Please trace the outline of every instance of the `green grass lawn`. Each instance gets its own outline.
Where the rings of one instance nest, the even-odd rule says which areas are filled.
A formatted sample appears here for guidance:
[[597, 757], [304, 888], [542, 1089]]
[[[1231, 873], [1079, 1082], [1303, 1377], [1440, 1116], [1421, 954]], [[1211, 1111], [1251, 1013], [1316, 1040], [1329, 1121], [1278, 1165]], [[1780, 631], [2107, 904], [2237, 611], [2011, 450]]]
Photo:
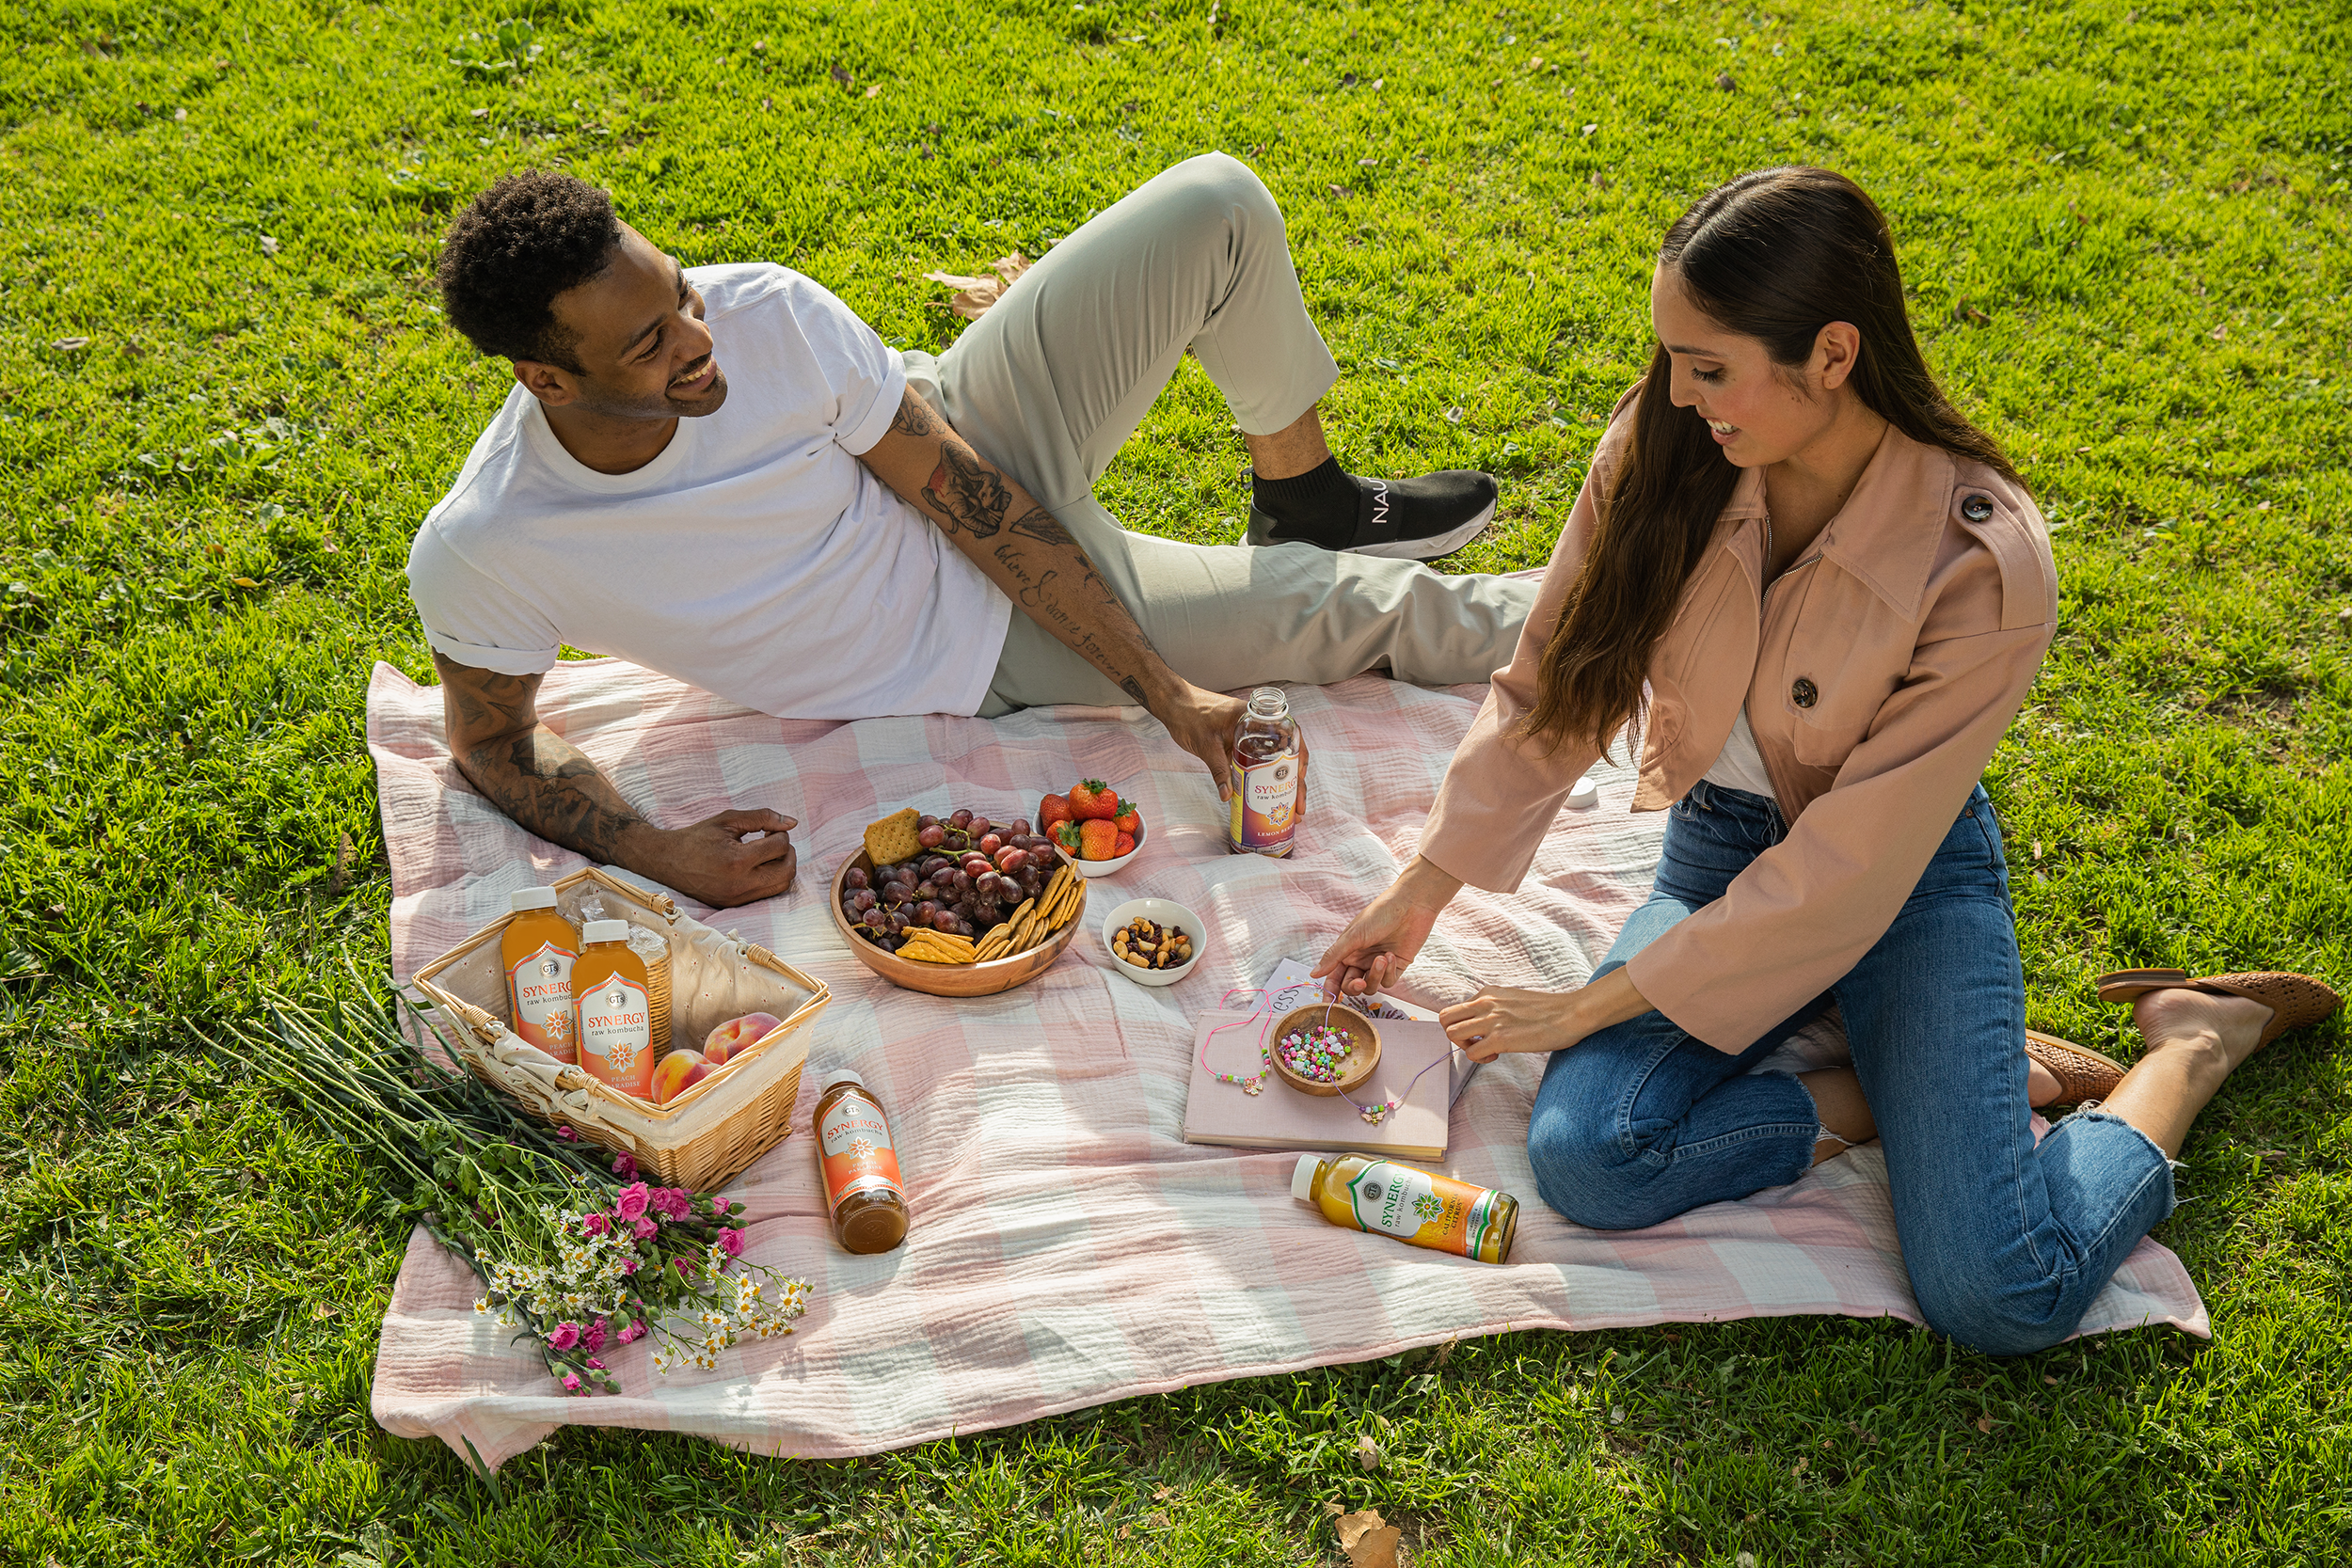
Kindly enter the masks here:
[[[1378, 1505], [1426, 1563], [2333, 1563], [2352, 1544], [2352, 1078], [2344, 1022], [2277, 1047], [2228, 1087], [2187, 1147], [2184, 1209], [2159, 1230], [2207, 1292], [2216, 1340], [2143, 1331], [1999, 1364], [1896, 1324], [1826, 1321], [1503, 1338], [1360, 1367], [1200, 1389], [851, 1464], [756, 1461], [698, 1440], [567, 1431], [484, 1487], [437, 1445], [389, 1439], [368, 1418], [373, 1344], [404, 1237], [344, 1216], [362, 1169], [192, 1037], [272, 986], [315, 993], [385, 963], [388, 890], [361, 715], [370, 661], [429, 673], [400, 575], [409, 538], [506, 386], [438, 321], [429, 269], [450, 206], [503, 169], [558, 164], [612, 187], [626, 217], [690, 262], [770, 258], [813, 274], [901, 345], [950, 339], [924, 273], [1040, 249], [1160, 166], [1210, 147], [1248, 157], [1285, 203], [1310, 300], [1346, 372], [1326, 413], [1345, 461], [1376, 471], [1481, 464], [1505, 476], [1505, 522], [1459, 563], [1515, 568], [1544, 560], [1610, 404], [1647, 356], [1645, 278], [1663, 225], [1706, 186], [1768, 162], [1818, 161], [1856, 175], [1892, 214], [1931, 361], [2017, 458], [2051, 518], [2065, 594], [2061, 636], [1990, 778], [2009, 828], [2036, 1022], [2127, 1056], [2136, 1045], [2084, 981], [2111, 963], [2308, 968], [2352, 980], [2352, 25], [2333, 0], [2246, 9], [1977, 3], [1334, 8], [1244, 0], [1016, 0], [986, 6], [689, 0], [544, 4], [521, 70], [468, 69], [501, 57], [495, 7], [24, 0], [0, 33], [0, 1564], [190, 1563], [1302, 1562], [1339, 1557], [1324, 1504]], [[1230, 534], [1248, 500], [1224, 409], [1189, 367], [1104, 486], [1130, 526], [1200, 539]]]

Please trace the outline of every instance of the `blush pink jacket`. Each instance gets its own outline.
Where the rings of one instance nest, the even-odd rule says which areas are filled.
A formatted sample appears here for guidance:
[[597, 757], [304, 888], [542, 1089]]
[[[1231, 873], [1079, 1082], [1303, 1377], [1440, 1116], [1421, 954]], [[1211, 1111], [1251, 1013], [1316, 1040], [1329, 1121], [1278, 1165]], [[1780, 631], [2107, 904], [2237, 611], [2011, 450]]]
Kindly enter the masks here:
[[[1742, 703], [1789, 832], [1735, 879], [1724, 896], [1681, 921], [1636, 955], [1627, 970], [1645, 999], [1688, 1033], [1724, 1051], [1741, 1051], [1843, 976], [1886, 931], [1951, 826], [2027, 691], [2056, 628], [2057, 578], [2044, 523], [2027, 492], [1995, 471], [1889, 430], [1843, 509], [1779, 580], [1763, 583], [1766, 511], [1761, 469], [1745, 470], [1648, 664], [1649, 695], [1634, 811], [1671, 806], [1716, 763]], [[1633, 422], [1629, 396], [1613, 420], [1552, 554], [1536, 609], [1451, 765], [1425, 828], [1419, 853], [1458, 879], [1492, 891], [1515, 890], [1569, 789], [1598, 756], [1588, 741], [1569, 741], [1549, 752], [1516, 734], [1535, 695], [1538, 667], [1599, 521], [1597, 496], [1609, 485]]]

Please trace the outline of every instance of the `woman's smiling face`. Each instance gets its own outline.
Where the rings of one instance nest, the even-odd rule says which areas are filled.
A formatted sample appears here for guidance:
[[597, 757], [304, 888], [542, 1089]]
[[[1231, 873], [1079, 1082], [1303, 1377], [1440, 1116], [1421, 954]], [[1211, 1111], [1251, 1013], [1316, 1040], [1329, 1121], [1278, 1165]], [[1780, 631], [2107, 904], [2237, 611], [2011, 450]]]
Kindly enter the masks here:
[[1701, 414], [1729, 462], [1741, 468], [1769, 467], [1803, 451], [1836, 423], [1842, 400], [1834, 394], [1844, 385], [1859, 349], [1859, 333], [1851, 324], [1836, 322], [1822, 327], [1809, 359], [1803, 365], [1776, 366], [1761, 339], [1728, 331], [1709, 317], [1691, 298], [1677, 272], [1662, 266], [1654, 273], [1651, 291], [1654, 331], [1671, 359], [1671, 402]]

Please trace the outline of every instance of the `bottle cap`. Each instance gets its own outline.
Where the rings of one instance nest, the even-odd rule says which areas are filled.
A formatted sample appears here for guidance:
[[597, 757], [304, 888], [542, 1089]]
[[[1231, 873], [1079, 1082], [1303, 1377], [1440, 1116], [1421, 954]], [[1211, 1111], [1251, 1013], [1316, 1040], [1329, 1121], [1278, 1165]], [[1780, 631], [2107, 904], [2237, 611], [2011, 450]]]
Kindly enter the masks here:
[[1310, 1154], [1301, 1156], [1294, 1173], [1292, 1191], [1294, 1197], [1300, 1201], [1311, 1201], [1311, 1192], [1315, 1176], [1324, 1162], [1317, 1156]]
[[588, 921], [582, 928], [582, 938], [585, 942], [627, 942], [629, 935], [629, 924], [627, 920], [606, 919]]
[[861, 1088], [865, 1087], [864, 1082], [861, 1076], [854, 1072], [847, 1069], [835, 1069], [828, 1074], [824, 1080], [825, 1087], [828, 1092], [834, 1087], [846, 1084]]
[[517, 891], [512, 895], [511, 908], [516, 912], [556, 908], [558, 900], [555, 890], [548, 887], [533, 887]]

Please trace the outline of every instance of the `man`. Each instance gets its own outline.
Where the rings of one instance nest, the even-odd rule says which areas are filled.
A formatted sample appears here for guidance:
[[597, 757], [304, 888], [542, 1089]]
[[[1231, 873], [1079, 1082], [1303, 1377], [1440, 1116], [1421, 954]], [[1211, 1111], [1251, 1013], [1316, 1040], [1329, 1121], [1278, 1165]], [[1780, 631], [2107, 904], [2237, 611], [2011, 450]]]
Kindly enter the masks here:
[[[451, 227], [438, 269], [448, 319], [484, 353], [511, 358], [517, 386], [414, 540], [407, 574], [443, 684], [452, 753], [469, 781], [532, 832], [718, 907], [782, 894], [796, 875], [789, 817], [755, 809], [664, 831], [636, 814], [585, 757], [537, 722], [534, 693], [564, 643], [614, 654], [777, 717], [842, 719], [933, 712], [991, 716], [1042, 703], [1140, 703], [1225, 786], [1225, 749], [1242, 705], [1219, 692], [1264, 681], [1331, 682], [1385, 663], [1399, 678], [1437, 684], [1486, 679], [1507, 657], [1535, 597], [1532, 581], [1438, 575], [1422, 564], [1476, 536], [1495, 510], [1491, 478], [1455, 471], [1392, 483], [1346, 475], [1326, 445], [1315, 407], [1338, 369], [1306, 314], [1278, 209], [1257, 177], [1232, 158], [1209, 154], [1166, 171], [1061, 243], [942, 356], [896, 352], [814, 280], [770, 263], [683, 268], [615, 216], [604, 191], [548, 172], [508, 177], [476, 198]], [[1201, 547], [1124, 532], [1089, 492], [1190, 347], [1229, 402], [1255, 469], [1250, 545]]]

